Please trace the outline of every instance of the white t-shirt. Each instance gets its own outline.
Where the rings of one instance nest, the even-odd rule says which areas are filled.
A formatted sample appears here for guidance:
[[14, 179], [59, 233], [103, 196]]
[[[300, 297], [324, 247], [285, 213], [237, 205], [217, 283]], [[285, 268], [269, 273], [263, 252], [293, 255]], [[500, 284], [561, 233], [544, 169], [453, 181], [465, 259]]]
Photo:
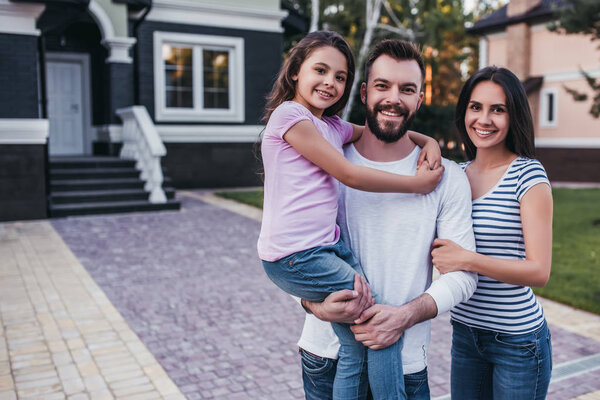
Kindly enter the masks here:
[[[435, 300], [439, 314], [446, 312], [455, 305], [470, 298], [477, 285], [477, 275], [460, 271], [444, 274], [432, 284], [431, 244], [436, 237], [451, 239], [466, 249], [475, 250], [471, 216], [471, 191], [466, 175], [456, 163], [442, 159], [445, 171], [441, 182], [435, 190], [427, 195], [398, 193], [372, 193], [357, 190], [340, 185], [338, 220], [342, 238], [360, 261], [373, 292], [383, 297], [385, 304], [402, 305], [427, 292]], [[308, 313], [298, 346], [312, 353], [329, 358], [336, 358], [339, 345], [329, 323], [321, 321]], [[420, 372], [427, 364], [426, 353], [430, 338], [430, 322], [426, 321], [412, 327], [405, 332], [402, 355], [404, 374]], [[377, 162], [366, 159], [350, 144], [345, 149], [345, 157], [355, 164], [405, 175], [414, 175], [420, 151], [418, 147], [403, 159], [391, 162]]]

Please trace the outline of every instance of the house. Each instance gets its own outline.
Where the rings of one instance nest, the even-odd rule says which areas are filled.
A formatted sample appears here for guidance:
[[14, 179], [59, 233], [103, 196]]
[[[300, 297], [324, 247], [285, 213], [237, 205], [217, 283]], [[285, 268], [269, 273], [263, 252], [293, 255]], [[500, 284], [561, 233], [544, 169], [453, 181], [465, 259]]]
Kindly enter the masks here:
[[480, 36], [480, 68], [490, 65], [507, 67], [521, 79], [526, 89], [534, 118], [536, 154], [547, 170], [549, 178], [553, 181], [600, 182], [600, 119], [595, 119], [589, 114], [590, 102], [575, 102], [567, 91], [565, 87], [592, 94], [579, 69], [587, 71], [592, 77], [600, 78], [600, 52], [596, 42], [591, 42], [591, 36], [581, 35], [566, 35], [548, 31], [548, 24], [554, 19], [553, 8], [563, 6], [561, 0], [511, 0], [507, 5], [475, 23], [468, 32]]
[[[46, 218], [49, 214], [51, 167], [52, 161], [65, 155], [82, 157], [118, 155], [126, 138], [136, 136], [135, 132], [128, 133], [124, 126], [144, 126], [161, 140], [151, 140], [160, 170], [161, 162], [175, 187], [222, 187], [260, 184], [259, 165], [253, 151], [262, 129], [261, 117], [264, 99], [282, 62], [283, 21], [287, 14], [278, 0], [59, 0], [0, 0], [0, 220]], [[162, 180], [162, 170], [152, 173]], [[139, 118], [131, 125], [126, 118]], [[128, 149], [127, 155], [142, 151]]]

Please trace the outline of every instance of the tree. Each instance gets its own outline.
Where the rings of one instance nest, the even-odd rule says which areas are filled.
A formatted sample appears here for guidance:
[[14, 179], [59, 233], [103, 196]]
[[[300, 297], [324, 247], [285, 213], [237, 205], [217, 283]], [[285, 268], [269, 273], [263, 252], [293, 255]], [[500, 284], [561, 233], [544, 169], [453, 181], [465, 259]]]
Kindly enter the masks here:
[[[556, 23], [552, 25], [550, 29], [561, 33], [570, 34], [586, 34], [591, 36], [591, 41], [600, 40], [600, 1], [596, 0], [563, 0], [563, 6], [559, 8], [555, 9], [555, 14], [558, 19]], [[592, 104], [590, 110], [590, 114], [596, 118], [600, 118], [600, 79], [595, 79], [588, 73], [582, 70], [582, 73], [593, 92]], [[567, 87], [565, 88], [573, 97], [577, 101], [587, 101], [588, 95]]]

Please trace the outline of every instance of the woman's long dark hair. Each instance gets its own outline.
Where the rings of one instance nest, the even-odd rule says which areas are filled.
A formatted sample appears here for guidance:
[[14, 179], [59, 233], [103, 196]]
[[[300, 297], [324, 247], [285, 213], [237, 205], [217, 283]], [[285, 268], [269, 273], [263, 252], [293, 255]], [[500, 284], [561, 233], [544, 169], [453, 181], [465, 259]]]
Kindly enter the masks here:
[[298, 73], [304, 60], [309, 57], [312, 52], [318, 48], [328, 46], [335, 48], [341, 52], [346, 59], [348, 69], [346, 83], [343, 95], [337, 102], [323, 112], [323, 116], [328, 116], [335, 115], [343, 109], [348, 101], [355, 73], [355, 66], [353, 54], [349, 46], [343, 37], [338, 33], [331, 31], [316, 31], [310, 33], [306, 36], [295, 46], [290, 51], [286, 60], [279, 71], [276, 81], [271, 91], [267, 97], [264, 114], [262, 118], [263, 122], [267, 122], [272, 112], [282, 103], [293, 99], [296, 94], [296, 82], [291, 78]]
[[465, 125], [465, 116], [472, 92], [477, 84], [484, 81], [491, 81], [502, 87], [506, 97], [506, 103], [509, 119], [509, 129], [506, 140], [506, 146], [512, 152], [520, 156], [535, 158], [534, 131], [532, 116], [526, 93], [519, 79], [509, 69], [493, 66], [481, 69], [471, 76], [463, 86], [457, 104], [455, 114], [455, 124], [463, 144], [468, 160], [475, 159], [477, 149], [469, 137]]

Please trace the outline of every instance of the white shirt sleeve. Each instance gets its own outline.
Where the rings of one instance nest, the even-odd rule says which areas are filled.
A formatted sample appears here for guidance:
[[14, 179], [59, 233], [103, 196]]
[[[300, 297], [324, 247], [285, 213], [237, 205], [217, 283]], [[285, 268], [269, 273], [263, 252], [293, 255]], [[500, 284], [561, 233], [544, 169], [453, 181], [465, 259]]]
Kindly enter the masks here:
[[[472, 205], [470, 186], [466, 175], [456, 163], [448, 162], [443, 164], [446, 169], [441, 183], [443, 192], [439, 210], [436, 229], [438, 238], [449, 239], [468, 250], [475, 251], [475, 242], [472, 225], [471, 211]], [[433, 282], [426, 292], [433, 297], [438, 309], [438, 315], [448, 311], [456, 305], [470, 298], [477, 286], [477, 274], [463, 271], [456, 271], [440, 275], [439, 279]]]

